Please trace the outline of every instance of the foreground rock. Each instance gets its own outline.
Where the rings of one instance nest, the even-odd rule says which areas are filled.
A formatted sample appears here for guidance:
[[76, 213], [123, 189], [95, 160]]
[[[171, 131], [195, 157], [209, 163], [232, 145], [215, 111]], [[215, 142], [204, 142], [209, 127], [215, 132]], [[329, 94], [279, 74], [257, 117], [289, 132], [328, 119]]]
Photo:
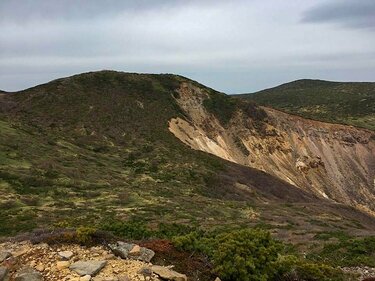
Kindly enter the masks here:
[[108, 245], [114, 254], [122, 258], [126, 259], [126, 258], [144, 261], [145, 262], [150, 262], [153, 257], [155, 254], [152, 250], [145, 248], [135, 244], [118, 241], [117, 243]]
[[[142, 274], [139, 273], [140, 269], [151, 266], [150, 264], [139, 260], [131, 259], [122, 259], [113, 255], [110, 250], [103, 246], [89, 247], [85, 247], [75, 244], [61, 244], [49, 245], [44, 243], [38, 244], [33, 244], [27, 241], [21, 242], [8, 242], [0, 243], [0, 252], [16, 253], [16, 256], [11, 256], [0, 263], [0, 281], [9, 281], [6, 278], [10, 281], [15, 280], [24, 280], [33, 281], [37, 280], [56, 281], [82, 281], [86, 280], [97, 281], [139, 281], [144, 279]], [[106, 265], [95, 276], [91, 275], [81, 275], [88, 273], [94, 274], [92, 271], [79, 274], [69, 268], [78, 261], [90, 261], [101, 262], [106, 261]], [[60, 252], [70, 252], [74, 254], [68, 261], [62, 259]], [[25, 272], [23, 267], [28, 267], [33, 271]], [[153, 275], [153, 281], [159, 280]], [[137, 247], [134, 252], [138, 251]]]
[[163, 279], [167, 280], [176, 281], [187, 281], [187, 276], [185, 275], [172, 270], [166, 267], [155, 265], [154, 264], [151, 268], [153, 272], [154, 273]]
[[14, 280], [17, 281], [40, 281], [44, 280], [42, 275], [38, 272], [33, 269], [28, 267], [29, 268], [25, 268], [18, 272]]
[[97, 275], [100, 271], [100, 270], [104, 268], [107, 263], [107, 261], [99, 261], [92, 260], [88, 261], [79, 261], [71, 265], [69, 268], [77, 273], [81, 276], [83, 276], [88, 275], [93, 276]]
[[2, 266], [0, 266], [0, 281], [4, 281], [8, 280], [8, 269], [6, 267]]
[[62, 251], [58, 252], [58, 254], [59, 255], [61, 259], [66, 261], [71, 259], [73, 256], [74, 255], [72, 251]]

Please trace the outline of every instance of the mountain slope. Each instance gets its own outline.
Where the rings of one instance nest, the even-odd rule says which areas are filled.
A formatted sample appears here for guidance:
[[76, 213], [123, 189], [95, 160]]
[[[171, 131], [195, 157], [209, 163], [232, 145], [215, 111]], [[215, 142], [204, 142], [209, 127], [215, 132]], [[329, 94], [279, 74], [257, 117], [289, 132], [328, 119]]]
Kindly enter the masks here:
[[[258, 165], [247, 165], [254, 152], [259, 153], [258, 158], [272, 159], [273, 155], [284, 155], [285, 171], [295, 165], [289, 153], [272, 145], [280, 138], [288, 146], [287, 130], [273, 121], [271, 113], [249, 102], [231, 98], [181, 76], [136, 74], [102, 71], [62, 78], [21, 92], [4, 94], [0, 98], [0, 209], [0, 235], [8, 235], [38, 227], [57, 225], [94, 225], [98, 227], [109, 221], [141, 221], [152, 227], [160, 223], [176, 223], [206, 227], [222, 225], [254, 225], [265, 224], [282, 238], [309, 239], [317, 232], [344, 229], [352, 233], [364, 235], [375, 231], [374, 217], [346, 205], [365, 205], [368, 201], [366, 178], [361, 179], [364, 185], [362, 195], [355, 191], [355, 198], [350, 202], [338, 193], [336, 201], [328, 200], [307, 185], [303, 175], [291, 170], [296, 180], [287, 182], [281, 174], [264, 169], [267, 173], [250, 167], [262, 168]], [[185, 124], [187, 129], [193, 126], [192, 140], [207, 148], [195, 147], [177, 134], [184, 134]], [[369, 144], [363, 144], [357, 139], [353, 147], [367, 151], [370, 144], [368, 132], [358, 132]], [[240, 139], [218, 139], [218, 130], [225, 136], [232, 133], [234, 127]], [[254, 133], [259, 143], [241, 142], [249, 131]], [[268, 126], [274, 126], [278, 135], [269, 135]], [[326, 175], [322, 175], [322, 182], [328, 183]], [[248, 156], [243, 153], [254, 148]], [[307, 235], [300, 235], [298, 230], [303, 231]], [[197, 149], [193, 150], [183, 142]], [[227, 148], [221, 144], [231, 144]], [[349, 193], [344, 187], [344, 195]], [[355, 165], [359, 163], [354, 157]]]
[[[262, 170], [315, 195], [364, 209], [372, 213], [375, 211], [375, 193], [373, 187], [375, 175], [375, 149], [374, 134], [369, 131], [361, 130], [341, 125], [337, 125], [308, 120], [266, 108], [262, 109], [250, 104], [243, 109], [235, 112], [227, 122], [223, 123], [215, 112], [206, 107], [207, 99], [215, 100], [218, 98], [209, 95], [192, 86], [186, 84], [180, 88], [178, 102], [190, 118], [190, 122], [175, 118], [170, 123], [170, 129], [175, 135], [192, 148], [208, 152], [233, 162]], [[196, 97], [193, 101], [190, 96]]]
[[288, 83], [272, 88], [249, 94], [239, 95], [239, 97], [247, 98], [256, 101], [258, 104], [271, 107], [307, 118], [328, 122], [346, 124], [366, 128], [371, 130], [375, 130], [375, 83], [359, 82], [334, 82], [318, 80], [311, 80], [305, 79]]

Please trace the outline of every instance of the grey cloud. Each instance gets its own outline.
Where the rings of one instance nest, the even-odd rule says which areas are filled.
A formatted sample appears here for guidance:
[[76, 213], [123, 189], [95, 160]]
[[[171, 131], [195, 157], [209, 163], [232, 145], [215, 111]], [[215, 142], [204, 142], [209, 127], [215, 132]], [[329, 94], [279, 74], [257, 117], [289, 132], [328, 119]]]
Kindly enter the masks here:
[[8, 21], [22, 23], [30, 20], [51, 19], [55, 20], [90, 19], [116, 15], [125, 11], [130, 12], [153, 9], [155, 7], [161, 7], [169, 2], [166, 0], [154, 0], [150, 1], [144, 0], [128, 0], [124, 1], [118, 0], [48, 0], [2, 0], [0, 3], [0, 15], [1, 21]]
[[305, 12], [302, 19], [302, 22], [309, 23], [337, 23], [343, 25], [347, 27], [358, 28], [367, 28], [375, 30], [375, 0], [342, 0], [340, 1], [336, 0], [330, 3], [321, 4], [310, 9]]
[[[134, 72], [177, 73], [190, 77], [221, 91], [229, 93], [248, 92], [299, 78], [314, 78], [340, 80], [373, 79], [375, 68], [374, 37], [371, 30], [341, 28], [336, 25], [322, 25], [317, 23], [326, 21], [320, 12], [320, 19], [309, 10], [304, 20], [311, 24], [300, 24], [300, 17], [311, 5], [311, 1], [289, 0], [239, 0], [235, 1], [221, 0], [136, 0], [132, 1], [98, 0], [0, 0], [0, 89], [12, 91], [32, 86], [49, 80], [82, 72], [106, 69]], [[342, 17], [357, 21], [363, 11], [351, 12], [356, 15], [349, 16], [342, 12]], [[326, 7], [327, 11], [332, 10], [331, 6], [340, 2], [334, 1]], [[313, 0], [318, 4], [322, 0]], [[347, 0], [341, 3], [352, 3]]]
[[179, 6], [184, 7], [192, 4], [199, 5], [206, 5], [217, 4], [220, 2], [225, 2], [225, 0], [137, 0], [0, 0], [0, 22], [13, 22], [21, 24], [37, 20], [89, 20], [101, 18], [106, 18], [118, 15], [124, 13], [129, 13], [129, 14], [161, 9], [167, 9]]

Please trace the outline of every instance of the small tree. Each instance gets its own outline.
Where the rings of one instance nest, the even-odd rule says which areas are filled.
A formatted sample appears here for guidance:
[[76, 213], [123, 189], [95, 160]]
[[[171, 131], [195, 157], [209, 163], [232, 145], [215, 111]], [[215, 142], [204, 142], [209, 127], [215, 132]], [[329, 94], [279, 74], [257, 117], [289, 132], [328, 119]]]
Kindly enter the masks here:
[[280, 248], [280, 244], [273, 240], [269, 232], [261, 230], [243, 229], [218, 236], [218, 246], [213, 256], [214, 266], [215, 271], [223, 280], [230, 281], [235, 281], [239, 280], [244, 281], [263, 281], [270, 280], [274, 274], [273, 264], [277, 259]]

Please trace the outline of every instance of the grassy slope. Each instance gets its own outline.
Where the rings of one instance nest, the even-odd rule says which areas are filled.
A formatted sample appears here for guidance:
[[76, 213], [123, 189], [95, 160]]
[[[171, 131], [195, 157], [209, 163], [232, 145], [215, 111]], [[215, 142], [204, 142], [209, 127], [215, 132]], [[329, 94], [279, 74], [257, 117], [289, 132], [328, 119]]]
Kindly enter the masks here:
[[[50, 82], [0, 99], [0, 235], [10, 235], [40, 226], [50, 226], [54, 224], [83, 225], [100, 225], [112, 219], [119, 221], [134, 220], [143, 221], [152, 227], [161, 222], [171, 222], [208, 227], [223, 225], [256, 225], [272, 229], [274, 233], [288, 240], [304, 243], [318, 232], [343, 229], [355, 234], [365, 234], [375, 228], [374, 223], [365, 216], [359, 218], [353, 210], [319, 202], [290, 185], [256, 170], [238, 166], [208, 154], [191, 150], [174, 137], [168, 130], [167, 122], [173, 117], [183, 116], [173, 99], [180, 82], [188, 79], [179, 76], [127, 74], [107, 71], [79, 75]], [[217, 115], [228, 97], [220, 95], [215, 103], [208, 105]], [[257, 118], [259, 112], [252, 105], [247, 110]], [[237, 182], [253, 187], [249, 190], [235, 186]], [[219, 93], [199, 85], [213, 97]], [[226, 109], [228, 119], [233, 110], [231, 106]]]
[[375, 83], [357, 82], [333, 82], [318, 80], [299, 80], [288, 83], [272, 88], [264, 90], [251, 94], [239, 95], [239, 97], [243, 97], [251, 99], [262, 105], [273, 107], [289, 113], [296, 114], [308, 118], [322, 121], [352, 125], [369, 129], [375, 131]]

